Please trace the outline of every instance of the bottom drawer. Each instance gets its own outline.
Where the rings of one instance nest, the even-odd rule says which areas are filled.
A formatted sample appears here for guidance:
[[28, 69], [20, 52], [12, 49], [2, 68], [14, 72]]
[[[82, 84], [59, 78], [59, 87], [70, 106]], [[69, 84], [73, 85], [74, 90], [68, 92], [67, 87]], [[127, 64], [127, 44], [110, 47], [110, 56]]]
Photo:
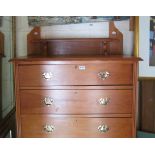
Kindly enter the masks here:
[[99, 118], [73, 117], [61, 117], [43, 116], [33, 115], [29, 116], [23, 115], [21, 121], [21, 137], [39, 137], [37, 138], [46, 137], [64, 137], [68, 138], [83, 137], [97, 137], [116, 137], [114, 138], [121, 137], [132, 137], [132, 119], [130, 118]]

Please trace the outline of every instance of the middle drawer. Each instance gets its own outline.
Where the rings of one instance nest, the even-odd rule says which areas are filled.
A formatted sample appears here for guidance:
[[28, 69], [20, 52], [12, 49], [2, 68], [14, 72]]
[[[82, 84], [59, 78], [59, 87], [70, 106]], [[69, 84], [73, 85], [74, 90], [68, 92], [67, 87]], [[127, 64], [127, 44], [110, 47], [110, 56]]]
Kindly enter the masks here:
[[127, 113], [131, 113], [132, 109], [132, 103], [133, 97], [132, 90], [48, 90], [42, 89], [44, 90], [21, 90], [20, 95], [21, 109], [21, 113], [24, 114], [56, 114], [95, 114], [114, 113], [120, 114]]

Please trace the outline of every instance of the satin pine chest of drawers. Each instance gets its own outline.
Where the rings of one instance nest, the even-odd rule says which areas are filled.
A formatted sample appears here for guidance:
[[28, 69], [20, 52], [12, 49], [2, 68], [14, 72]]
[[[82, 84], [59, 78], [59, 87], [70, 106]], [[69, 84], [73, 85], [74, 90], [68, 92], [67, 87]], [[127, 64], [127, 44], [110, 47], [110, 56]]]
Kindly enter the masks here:
[[136, 120], [137, 74], [137, 67], [138, 59], [133, 57], [114, 56], [102, 57], [69, 57], [36, 58], [17, 58], [13, 60], [14, 66], [16, 101], [17, 137], [96, 137], [135, 137], [136, 133]]

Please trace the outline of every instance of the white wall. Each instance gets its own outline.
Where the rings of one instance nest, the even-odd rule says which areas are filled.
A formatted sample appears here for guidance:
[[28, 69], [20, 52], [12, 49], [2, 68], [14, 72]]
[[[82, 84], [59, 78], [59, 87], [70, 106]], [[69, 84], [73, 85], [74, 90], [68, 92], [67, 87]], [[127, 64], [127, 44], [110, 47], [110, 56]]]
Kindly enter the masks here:
[[149, 54], [150, 50], [149, 52], [150, 44], [150, 17], [148, 16], [141, 16], [140, 19], [139, 23], [140, 27], [138, 28], [140, 28], [139, 39], [140, 37], [139, 42], [139, 57], [140, 57], [144, 60], [139, 63], [139, 76], [142, 77], [155, 77], [155, 66], [149, 66]]
[[[59, 25], [50, 26], [44, 27], [41, 28], [41, 37], [44, 38], [82, 38], [80, 37], [87, 38], [97, 38], [108, 37], [109, 31], [109, 27], [108, 22], [103, 22], [101, 23], [95, 23], [91, 24], [87, 23], [81, 24]], [[17, 28], [17, 56], [26, 56], [27, 54], [27, 35], [32, 29], [32, 27], [29, 27], [28, 24], [28, 20], [27, 16], [19, 16], [15, 19], [17, 19], [17, 24], [16, 22]], [[125, 55], [131, 55], [133, 51], [133, 32], [131, 31], [129, 31], [129, 21], [118, 21], [116, 22], [115, 23], [116, 27], [123, 33], [124, 39], [123, 50]]]

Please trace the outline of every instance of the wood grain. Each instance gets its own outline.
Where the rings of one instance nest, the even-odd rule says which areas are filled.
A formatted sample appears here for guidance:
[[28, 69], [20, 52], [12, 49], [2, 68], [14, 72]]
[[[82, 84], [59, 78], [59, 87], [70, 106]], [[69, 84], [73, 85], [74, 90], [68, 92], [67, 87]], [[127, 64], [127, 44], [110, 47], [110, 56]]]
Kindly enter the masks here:
[[155, 89], [155, 81], [153, 80], [141, 80], [140, 83], [141, 85], [140, 98], [141, 96], [140, 101], [141, 101], [140, 106], [140, 111], [141, 109], [140, 116], [140, 128], [142, 131], [151, 132], [155, 132], [155, 97], [154, 93]]
[[[123, 53], [123, 36], [121, 32], [115, 27], [114, 23], [110, 23], [109, 26], [109, 38], [66, 38], [60, 39], [62, 38], [48, 39], [42, 39], [40, 33], [41, 35], [41, 31], [40, 27], [34, 27], [31, 32], [27, 35], [27, 47], [28, 51], [27, 55], [43, 55], [41, 56], [66, 55], [70, 54], [73, 55], [80, 55], [78, 54], [87, 55], [93, 54], [96, 55], [122, 55]], [[117, 32], [114, 35], [113, 32]]]
[[111, 53], [112, 51], [111, 50], [113, 50], [114, 49], [116, 54], [117, 52], [119, 55], [123, 55], [123, 36], [122, 32], [119, 31], [116, 27], [114, 23], [114, 21], [110, 21], [109, 26], [109, 37], [115, 39], [117, 38], [117, 40], [114, 40], [112, 43], [111, 41], [110, 48], [109, 48]]
[[138, 57], [122, 55], [121, 56], [115, 55], [104, 56], [96, 55], [87, 55], [89, 56], [79, 55], [76, 56], [72, 55], [61, 55], [59, 56], [53, 56], [49, 57], [43, 56], [25, 56], [17, 58], [14, 58], [9, 61], [14, 62], [19, 62], [17, 63], [22, 65], [27, 64], [60, 64], [68, 64], [84, 62], [88, 64], [90, 64], [94, 62], [97, 64], [103, 62], [103, 60], [105, 64], [107, 62], [110, 63], [116, 63], [121, 62], [122, 64], [127, 63], [133, 64], [133, 62], [143, 61], [142, 60], [142, 59]]
[[[17, 136], [20, 137], [136, 137], [136, 116], [137, 94], [137, 63], [140, 59], [135, 57], [115, 56], [108, 56], [104, 57], [94, 56], [54, 56], [52, 57], [33, 57], [17, 58], [12, 60], [14, 64], [15, 74], [16, 101], [17, 131]], [[98, 76], [98, 72], [102, 71], [107, 69], [111, 75], [105, 80], [101, 80]], [[106, 123], [109, 127], [110, 130], [106, 133], [98, 133], [98, 126], [103, 123]], [[51, 123], [56, 126], [56, 130], [52, 133], [46, 133], [43, 126]], [[98, 99], [102, 98], [110, 96], [110, 103], [104, 107], [98, 104]], [[54, 103], [50, 106], [45, 106], [45, 105], [42, 99], [49, 96], [53, 97]], [[53, 79], [44, 81], [42, 74], [44, 72], [53, 72]], [[78, 66], [85, 66], [85, 70], [80, 70]]]
[[[112, 114], [110, 113], [119, 114], [126, 114], [124, 113], [130, 114], [132, 111], [132, 90], [23, 90], [20, 92], [21, 108], [21, 114], [51, 114], [49, 113], [56, 114], [103, 114], [107, 113]], [[53, 101], [52, 105], [46, 105], [44, 101], [45, 97], [50, 97], [54, 100]], [[108, 98], [110, 102], [106, 105], [101, 105], [99, 101], [102, 98]]]
[[1, 31], [0, 34], [0, 57], [4, 56], [4, 41], [5, 37], [3, 33]]
[[[133, 76], [132, 74], [133, 66], [129, 64], [113, 63], [105, 63], [95, 64], [95, 63], [87, 65], [85, 62], [81, 62], [81, 64], [61, 65], [35, 65], [19, 66], [19, 80], [20, 86], [40, 86], [61, 85], [132, 85], [133, 81]], [[103, 80], [98, 76], [99, 72], [104, 72], [106, 71], [110, 73], [110, 75], [107, 79]], [[44, 79], [42, 75], [44, 73], [52, 73], [52, 77], [53, 76], [51, 80], [48, 80]], [[80, 70], [79, 67], [84, 65], [85, 69], [86, 70]]]
[[[65, 137], [70, 138], [77, 138], [83, 137], [87, 138], [91, 137], [100, 138], [107, 138], [111, 137], [115, 138], [126, 137], [132, 137], [132, 122], [131, 118], [73, 118], [75, 117], [65, 118], [61, 117], [57, 118], [53, 118], [49, 116], [37, 116], [39, 115], [28, 116], [24, 115], [26, 116], [22, 116], [22, 130], [21, 137], [28, 137], [26, 138], [35, 137], [57, 137], [61, 138]], [[105, 124], [109, 127], [109, 131], [105, 133], [100, 133], [98, 130], [98, 126]], [[44, 131], [44, 126], [47, 125], [53, 125], [56, 129], [51, 133]]]

